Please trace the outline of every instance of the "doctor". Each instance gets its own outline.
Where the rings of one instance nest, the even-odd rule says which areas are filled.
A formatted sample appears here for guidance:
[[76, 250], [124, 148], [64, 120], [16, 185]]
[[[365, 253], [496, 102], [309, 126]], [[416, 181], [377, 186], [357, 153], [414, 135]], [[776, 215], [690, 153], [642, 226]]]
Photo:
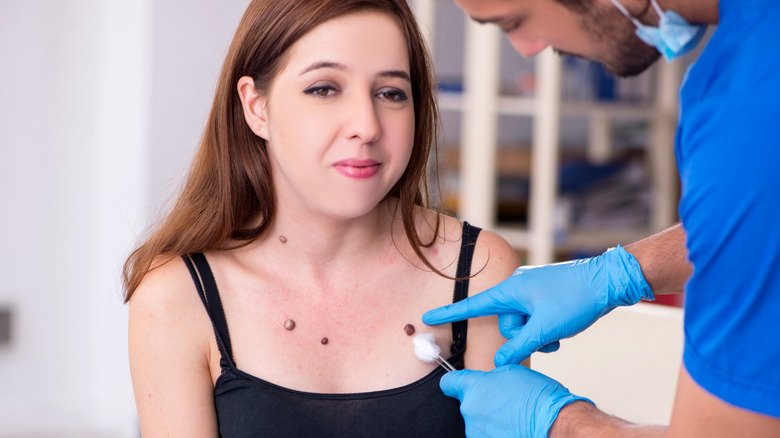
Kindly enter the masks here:
[[[549, 46], [558, 51], [597, 60], [619, 76], [640, 73], [662, 56], [669, 61], [697, 46], [707, 25], [719, 25], [696, 63], [690, 68], [680, 92], [681, 112], [675, 147], [682, 188], [679, 210], [681, 224], [629, 246], [612, 248], [598, 257], [553, 265], [521, 268], [501, 284], [466, 301], [427, 312], [423, 321], [432, 325], [497, 313], [502, 332], [509, 340], [495, 355], [496, 370], [489, 373], [465, 370], [447, 373], [439, 383], [444, 393], [459, 399], [469, 436], [544, 437], [599, 436], [780, 437], [780, 177], [780, 3], [776, 0], [485, 0], [455, 0], [476, 22], [498, 24], [522, 56], [532, 56]], [[654, 299], [654, 295], [685, 289], [685, 346], [670, 426], [636, 426], [601, 412], [587, 399], [573, 395], [558, 382], [517, 364], [536, 351], [556, 351], [559, 340], [575, 335], [616, 307]]]

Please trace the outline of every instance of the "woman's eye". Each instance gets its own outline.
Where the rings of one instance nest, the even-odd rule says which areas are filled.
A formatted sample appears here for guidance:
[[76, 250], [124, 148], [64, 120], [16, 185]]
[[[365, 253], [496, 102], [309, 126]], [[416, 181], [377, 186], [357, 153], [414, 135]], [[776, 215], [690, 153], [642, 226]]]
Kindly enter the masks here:
[[403, 91], [395, 89], [391, 89], [387, 90], [379, 91], [378, 96], [385, 100], [392, 102], [399, 102], [404, 101], [408, 99], [407, 95]]
[[306, 90], [305, 89], [305, 94], [312, 95], [316, 97], [328, 97], [333, 95], [337, 92], [333, 87], [329, 86], [315, 86], [317, 87], [312, 87]]

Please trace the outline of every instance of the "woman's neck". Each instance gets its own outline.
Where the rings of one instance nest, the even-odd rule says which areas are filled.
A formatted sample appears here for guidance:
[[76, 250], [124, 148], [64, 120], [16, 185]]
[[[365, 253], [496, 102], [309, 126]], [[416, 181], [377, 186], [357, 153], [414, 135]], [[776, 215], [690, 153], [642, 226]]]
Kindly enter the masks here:
[[255, 258], [264, 260], [267, 265], [270, 254], [276, 262], [288, 265], [292, 264], [306, 270], [306, 274], [315, 277], [325, 276], [327, 272], [340, 272], [348, 266], [362, 266], [361, 260], [383, 257], [396, 246], [392, 240], [405, 241], [403, 227], [400, 218], [393, 218], [393, 210], [397, 201], [393, 197], [381, 203], [369, 213], [358, 218], [342, 219], [323, 217], [315, 217], [288, 213], [281, 207], [267, 232], [256, 242], [242, 249], [236, 250], [236, 254], [250, 262]]

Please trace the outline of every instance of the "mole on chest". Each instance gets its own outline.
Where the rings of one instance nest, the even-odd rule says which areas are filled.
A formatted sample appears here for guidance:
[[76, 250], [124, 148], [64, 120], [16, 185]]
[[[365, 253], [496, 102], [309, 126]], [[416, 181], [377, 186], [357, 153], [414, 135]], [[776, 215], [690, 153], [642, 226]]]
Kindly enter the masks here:
[[[283, 326], [286, 331], [291, 332], [295, 329], [297, 325], [294, 319], [288, 318], [284, 321]], [[410, 323], [403, 326], [403, 332], [408, 336], [412, 336], [416, 331], [414, 325]], [[328, 344], [329, 340], [327, 336], [323, 336], [320, 340], [320, 344], [324, 346]]]

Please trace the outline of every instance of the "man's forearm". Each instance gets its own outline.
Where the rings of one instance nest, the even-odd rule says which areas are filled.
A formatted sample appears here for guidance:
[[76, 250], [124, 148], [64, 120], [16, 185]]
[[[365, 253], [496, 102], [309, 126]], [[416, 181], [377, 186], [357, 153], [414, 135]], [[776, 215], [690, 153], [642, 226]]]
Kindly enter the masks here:
[[667, 429], [665, 426], [652, 426], [636, 425], [606, 414], [600, 411], [593, 405], [585, 401], [577, 401], [563, 407], [560, 411], [548, 434], [549, 438], [566, 438], [577, 437], [602, 438], [665, 437]]
[[693, 272], [693, 268], [687, 258], [686, 235], [680, 223], [659, 233], [634, 243], [625, 246], [625, 250], [634, 256], [640, 264], [643, 274], [654, 294], [660, 294], [679, 293], [683, 291], [685, 283]]

